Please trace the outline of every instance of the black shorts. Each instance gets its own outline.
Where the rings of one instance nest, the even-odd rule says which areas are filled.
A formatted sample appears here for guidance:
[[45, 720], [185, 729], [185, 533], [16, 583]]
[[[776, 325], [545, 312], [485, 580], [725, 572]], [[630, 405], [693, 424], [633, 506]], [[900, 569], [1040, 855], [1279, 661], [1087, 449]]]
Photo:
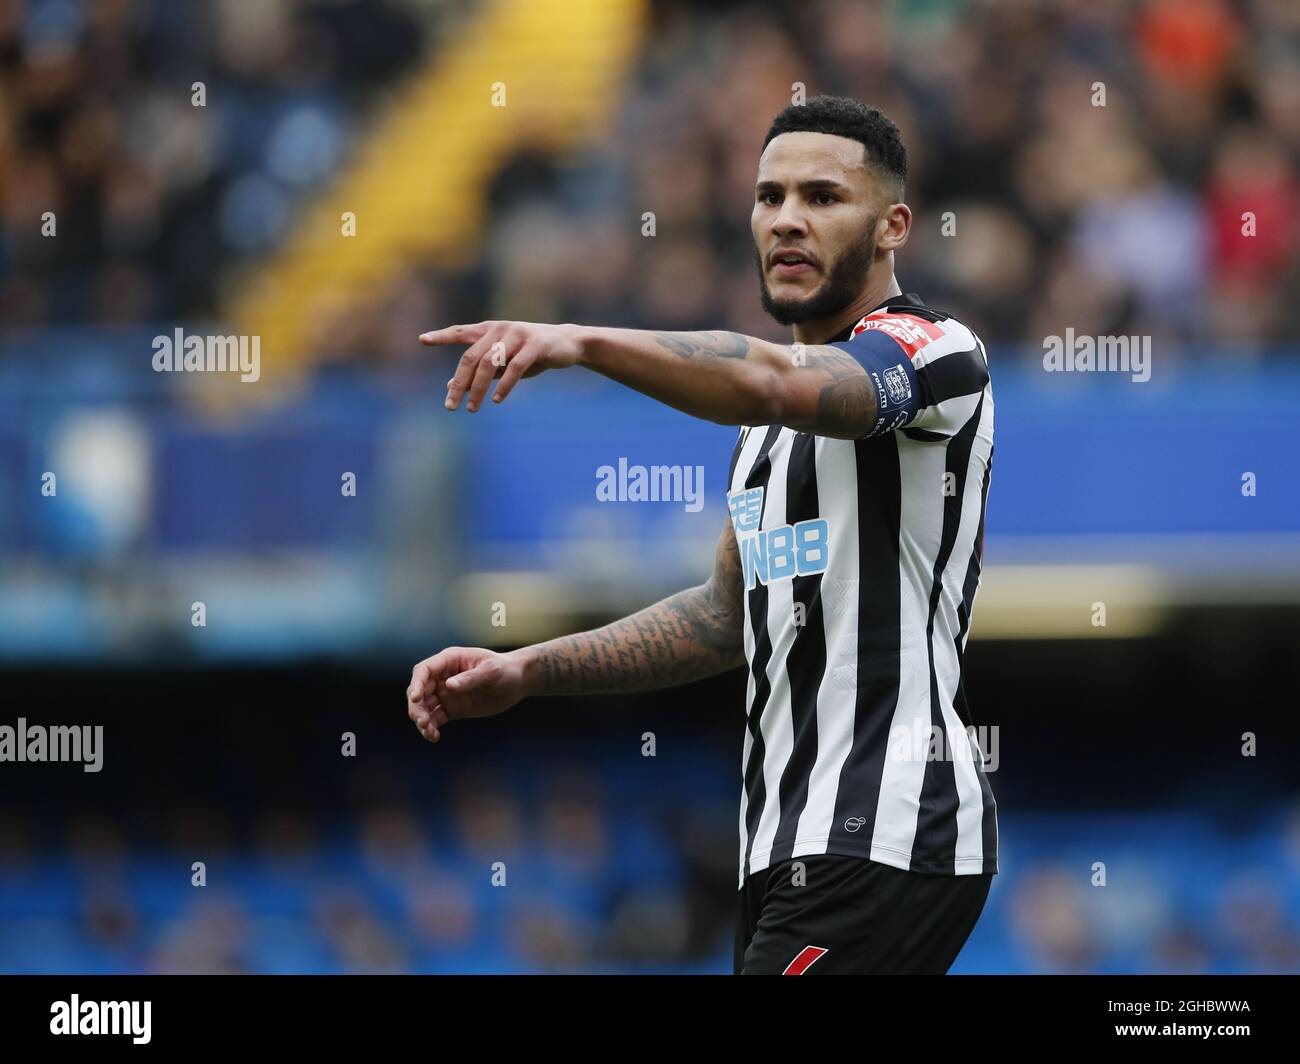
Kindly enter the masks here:
[[[959, 953], [984, 909], [993, 875], [929, 875], [899, 869], [855, 856], [809, 855], [780, 863], [749, 875], [739, 893], [739, 914], [734, 959], [735, 974], [945, 974]], [[803, 866], [802, 883], [796, 878], [798, 864]]]

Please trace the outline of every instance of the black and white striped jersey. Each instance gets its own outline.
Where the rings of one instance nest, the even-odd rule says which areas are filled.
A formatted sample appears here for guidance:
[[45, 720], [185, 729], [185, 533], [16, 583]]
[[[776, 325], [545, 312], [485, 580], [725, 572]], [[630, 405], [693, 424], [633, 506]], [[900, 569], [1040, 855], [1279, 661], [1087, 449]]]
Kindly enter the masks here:
[[777, 425], [742, 427], [728, 475], [728, 502], [745, 580], [745, 650], [749, 668], [740, 819], [740, 878], [795, 856], [830, 853], [860, 857], [923, 873], [974, 874], [997, 871], [996, 807], [962, 684], [963, 656], [982, 564], [985, 507], [993, 446], [993, 400], [984, 345], [971, 329], [909, 294], [893, 296], [830, 342], [854, 355], [867, 372], [878, 396], [878, 418], [857, 441], [820, 437]]

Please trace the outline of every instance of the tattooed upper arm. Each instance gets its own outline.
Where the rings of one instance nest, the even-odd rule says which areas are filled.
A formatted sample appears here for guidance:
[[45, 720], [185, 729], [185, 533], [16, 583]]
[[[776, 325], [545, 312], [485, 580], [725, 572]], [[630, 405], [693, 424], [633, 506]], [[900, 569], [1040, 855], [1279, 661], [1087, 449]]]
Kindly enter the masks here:
[[788, 413], [783, 423], [789, 427], [823, 436], [854, 440], [864, 435], [877, 420], [877, 394], [864, 368], [852, 355], [840, 348], [822, 345], [804, 347], [786, 380], [789, 393], [785, 407]]
[[728, 331], [654, 332], [655, 343], [684, 360], [704, 363], [747, 362], [758, 370], [754, 392], [760, 397], [748, 413], [765, 420], [738, 422], [743, 424], [778, 423], [818, 435], [847, 439], [861, 438], [876, 424], [878, 395], [864, 367], [851, 353], [833, 344], [781, 346]]

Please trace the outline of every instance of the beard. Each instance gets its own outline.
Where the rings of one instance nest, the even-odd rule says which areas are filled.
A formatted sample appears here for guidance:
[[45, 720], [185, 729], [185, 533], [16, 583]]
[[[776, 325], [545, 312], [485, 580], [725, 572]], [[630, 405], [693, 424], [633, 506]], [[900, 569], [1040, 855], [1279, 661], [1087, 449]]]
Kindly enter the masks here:
[[780, 325], [791, 325], [833, 316], [860, 296], [866, 284], [874, 255], [867, 236], [875, 230], [874, 217], [860, 240], [853, 244], [833, 262], [829, 274], [821, 286], [809, 295], [800, 298], [776, 300], [768, 289], [761, 253], [755, 245], [755, 259], [759, 274], [763, 309]]

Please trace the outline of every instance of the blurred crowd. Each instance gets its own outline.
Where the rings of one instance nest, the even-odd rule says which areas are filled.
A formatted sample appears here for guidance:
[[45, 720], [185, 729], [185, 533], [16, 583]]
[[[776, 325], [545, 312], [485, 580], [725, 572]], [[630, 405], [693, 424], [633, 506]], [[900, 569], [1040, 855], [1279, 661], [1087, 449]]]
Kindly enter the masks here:
[[[516, 154], [491, 181], [491, 224], [470, 267], [450, 275], [435, 263], [415, 263], [322, 335], [321, 358], [368, 363], [413, 359], [413, 324], [500, 317], [680, 328], [729, 327], [774, 338], [781, 333], [760, 310], [748, 222], [757, 157], [767, 125], [795, 92], [849, 94], [881, 108], [901, 126], [910, 154], [914, 234], [896, 264], [903, 286], [968, 319], [989, 340], [1040, 346], [1049, 333], [1150, 334], [1168, 350], [1210, 342], [1248, 353], [1300, 335], [1300, 8], [1290, 0], [931, 0], [909, 3], [814, 0], [710, 5], [654, 0], [647, 36], [614, 132], [569, 158]], [[437, 51], [443, 6], [404, 0], [276, 0], [180, 5], [133, 0], [0, 0], [0, 318], [10, 327], [83, 322], [102, 326], [221, 313], [233, 279], [287, 236], [299, 207], [343, 165], [389, 86]], [[41, 212], [58, 211], [59, 240], [41, 238]], [[206, 107], [192, 106], [191, 84], [206, 83]], [[646, 211], [654, 214], [655, 236], [642, 235]]]
[[[210, 3], [175, 3], [170, 0], [0, 0], [0, 319], [7, 329], [75, 324], [103, 327], [174, 321], [219, 311], [228, 280], [284, 238], [297, 210], [340, 166], [380, 94], [415, 63], [436, 34], [439, 5], [338, 0], [320, 4], [295, 0], [216, 0]], [[52, 235], [45, 212], [54, 213]]]
[[[964, 317], [989, 339], [1041, 346], [1042, 337], [1072, 325], [1080, 334], [1151, 334], [1169, 347], [1202, 340], [1248, 347], [1300, 337], [1300, 182], [1300, 7], [1282, 0], [1233, 4], [1216, 0], [876, 4], [824, 0], [702, 14], [690, 5], [663, 5], [616, 136], [557, 169], [553, 190], [522, 166], [516, 205], [493, 216], [511, 238], [489, 244], [488, 316], [505, 316], [517, 304], [558, 320], [607, 320], [662, 328], [729, 327], [777, 337], [759, 306], [749, 223], [756, 163], [765, 129], [799, 82], [808, 91], [849, 95], [878, 106], [900, 126], [909, 152], [914, 234], [895, 262], [903, 286]], [[651, 209], [658, 235], [647, 240], [628, 222]], [[1254, 236], [1242, 235], [1246, 211], [1254, 216]]]
[[[458, 770], [430, 801], [412, 800], [425, 784], [411, 774], [358, 768], [349, 812], [337, 818], [299, 804], [255, 811], [239, 804], [182, 803], [127, 830], [128, 817], [84, 810], [37, 827], [29, 817], [0, 818], [0, 971], [363, 972], [455, 971], [460, 973], [621, 970], [702, 970], [728, 953], [734, 874], [734, 802], [710, 802], [720, 775], [690, 788], [691, 816], [680, 815], [689, 799], [632, 802], [614, 794], [615, 776], [560, 759], [529, 787], [530, 759], [505, 754], [478, 768]], [[195, 882], [194, 861], [202, 861], [202, 884]]]
[[[731, 967], [734, 879], [731, 803], [700, 800], [689, 817], [670, 816], [661, 803], [632, 812], [597, 791], [576, 792], [575, 774], [535, 801], [515, 787], [462, 781], [438, 806], [439, 815], [403, 804], [375, 804], [338, 823], [300, 811], [265, 811], [240, 825], [223, 810], [179, 807], [156, 819], [150, 846], [122, 823], [87, 811], [62, 826], [0, 820], [0, 973], [115, 972], [250, 973], [511, 973], [590, 972], [728, 973]], [[1185, 844], [1186, 817], [1175, 812], [1139, 817], [1118, 826], [1099, 814], [1019, 814], [1008, 820], [1007, 852], [983, 917], [954, 970], [1003, 974], [1300, 973], [1300, 811], [1293, 809], [1281, 829], [1235, 836], [1198, 833], [1194, 853]], [[195, 885], [192, 861], [202, 859], [205, 884]], [[1084, 855], [1079, 840], [1091, 834], [1099, 841]], [[1103, 855], [1104, 876], [1092, 862]]]

